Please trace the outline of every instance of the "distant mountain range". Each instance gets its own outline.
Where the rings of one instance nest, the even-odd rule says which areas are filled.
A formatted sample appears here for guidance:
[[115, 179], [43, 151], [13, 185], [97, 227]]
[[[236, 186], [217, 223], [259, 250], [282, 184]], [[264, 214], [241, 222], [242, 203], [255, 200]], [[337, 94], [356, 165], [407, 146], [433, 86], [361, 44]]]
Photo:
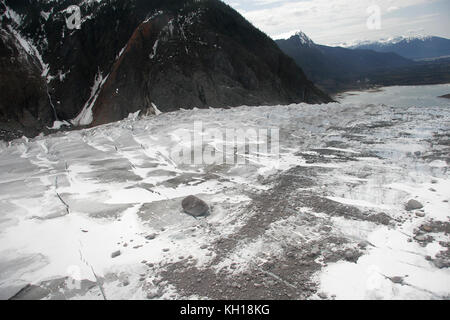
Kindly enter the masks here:
[[282, 40], [275, 40], [282, 51], [294, 59], [294, 60], [313, 81], [330, 91], [339, 91], [346, 88], [349, 80], [359, 76], [360, 74], [365, 73], [381, 68], [393, 68], [407, 66], [415, 63], [408, 59], [402, 57], [394, 53], [379, 53], [372, 50], [352, 49], [337, 47], [333, 47], [315, 44], [304, 32], [299, 32], [288, 39]]
[[372, 42], [364, 41], [347, 47], [351, 49], [364, 49], [373, 50], [379, 52], [392, 52], [409, 59], [419, 60], [426, 59], [430, 59], [450, 56], [450, 39], [442, 38], [443, 37], [428, 36], [408, 37], [400, 36], [400, 37]]
[[[282, 51], [291, 57], [304, 71], [308, 77], [325, 90], [332, 93], [359, 88], [363, 88], [375, 85], [430, 84], [450, 82], [450, 63], [446, 60], [439, 62], [418, 62], [394, 52], [386, 51], [379, 52], [370, 48], [368, 43], [356, 45], [348, 48], [340, 47], [334, 47], [316, 44], [303, 32], [299, 32], [288, 39], [275, 40]], [[383, 44], [393, 46], [397, 45], [401, 48], [409, 43], [413, 46], [419, 47], [418, 43], [424, 44], [434, 41], [434, 37], [421, 39], [399, 39]], [[426, 55], [420, 55], [417, 49], [415, 57], [425, 57]], [[446, 52], [441, 50], [440, 54]]]

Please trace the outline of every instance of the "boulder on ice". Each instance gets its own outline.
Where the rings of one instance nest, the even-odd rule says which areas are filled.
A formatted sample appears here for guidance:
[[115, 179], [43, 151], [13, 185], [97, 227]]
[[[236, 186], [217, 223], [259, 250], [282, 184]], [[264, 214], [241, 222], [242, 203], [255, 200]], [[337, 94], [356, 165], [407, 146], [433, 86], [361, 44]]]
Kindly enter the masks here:
[[416, 210], [424, 208], [423, 207], [423, 205], [419, 202], [417, 200], [411, 199], [411, 201], [410, 199], [406, 205], [405, 204], [405, 209], [408, 211]]
[[209, 206], [202, 200], [197, 197], [191, 195], [182, 200], [182, 207], [184, 211], [186, 213], [195, 217], [198, 217], [206, 215], [209, 213]]

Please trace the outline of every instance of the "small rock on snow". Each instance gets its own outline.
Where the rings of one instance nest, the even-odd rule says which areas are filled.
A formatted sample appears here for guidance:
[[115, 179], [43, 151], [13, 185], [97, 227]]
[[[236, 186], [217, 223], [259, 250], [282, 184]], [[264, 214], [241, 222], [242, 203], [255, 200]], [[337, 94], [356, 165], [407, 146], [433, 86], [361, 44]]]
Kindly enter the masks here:
[[365, 249], [371, 244], [367, 241], [363, 241], [359, 243], [358, 246], [358, 247], [362, 249]]
[[116, 251], [111, 254], [111, 258], [115, 258], [121, 255], [121, 251], [119, 250], [117, 251]]
[[410, 199], [406, 205], [405, 204], [405, 209], [408, 211], [416, 210], [424, 208], [423, 207], [423, 205], [419, 202], [417, 200], [411, 199], [411, 201]]
[[160, 297], [162, 295], [158, 292], [154, 293], [148, 293], [147, 295], [147, 299], [155, 299]]
[[348, 249], [349, 250], [346, 250], [344, 254], [345, 258], [347, 261], [356, 263], [360, 255], [358, 251], [356, 251]]
[[421, 211], [417, 212], [416, 213], [415, 212], [416, 216], [420, 217], [424, 217], [425, 215], [425, 213], [423, 212], [419, 212]]
[[396, 284], [403, 284], [404, 280], [403, 277], [397, 276], [390, 278], [391, 281]]
[[426, 241], [427, 238], [423, 235], [419, 235], [415, 236], [415, 238], [416, 240], [421, 242]]
[[326, 294], [322, 292], [321, 292], [319, 293], [318, 294], [319, 298], [324, 299], [328, 299], [328, 298], [327, 294]]
[[154, 240], [156, 238], [156, 234], [151, 234], [147, 236], [144, 238], [147, 240]]

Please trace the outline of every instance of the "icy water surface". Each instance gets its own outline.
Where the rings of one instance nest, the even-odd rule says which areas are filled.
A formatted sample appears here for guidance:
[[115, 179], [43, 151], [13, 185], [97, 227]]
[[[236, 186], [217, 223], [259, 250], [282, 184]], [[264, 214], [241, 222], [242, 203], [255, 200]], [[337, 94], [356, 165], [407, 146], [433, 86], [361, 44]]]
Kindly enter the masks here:
[[446, 98], [440, 98], [441, 96], [450, 94], [450, 84], [443, 84], [439, 85], [411, 86], [400, 86], [382, 87], [378, 89], [362, 91], [352, 91], [339, 94], [335, 99], [342, 103], [382, 104], [407, 107], [412, 106], [422, 107], [435, 106], [450, 106], [450, 99]]
[[[449, 248], [450, 186], [449, 174], [450, 114], [449, 106], [413, 107], [335, 103], [327, 105], [304, 105], [184, 111], [127, 120], [87, 130], [62, 133], [30, 140], [22, 139], [0, 146], [0, 298], [31, 299], [221, 299], [444, 299], [450, 296]], [[177, 165], [170, 151], [181, 143], [180, 132], [193, 131], [195, 121], [202, 121], [204, 128], [279, 128], [280, 156], [277, 168], [263, 153], [259, 162], [251, 161], [245, 164], [197, 165]], [[211, 206], [211, 216], [196, 219], [181, 212], [181, 199], [190, 194], [199, 196]], [[412, 198], [423, 204], [423, 209], [405, 211], [405, 205]], [[203, 141], [204, 147], [224, 144], [220, 137]]]

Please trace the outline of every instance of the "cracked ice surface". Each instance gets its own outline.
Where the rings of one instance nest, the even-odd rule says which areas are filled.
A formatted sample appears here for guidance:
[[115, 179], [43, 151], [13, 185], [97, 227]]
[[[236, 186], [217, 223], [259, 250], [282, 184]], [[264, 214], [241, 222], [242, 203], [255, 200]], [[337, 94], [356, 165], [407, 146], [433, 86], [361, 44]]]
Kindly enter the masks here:
[[[333, 103], [326, 105], [309, 105], [181, 111], [119, 122], [91, 129], [56, 134], [31, 140], [21, 139], [0, 147], [0, 299], [10, 298], [29, 283], [42, 289], [27, 292], [29, 298], [102, 299], [100, 287], [108, 299], [185, 298], [315, 299], [319, 297], [365, 299], [449, 298], [450, 292], [450, 273], [448, 268], [436, 266], [436, 260], [448, 262], [450, 181], [448, 177], [450, 106], [421, 107], [398, 107]], [[280, 158], [278, 167], [263, 157], [261, 162], [242, 165], [177, 165], [171, 157], [171, 150], [180, 143], [179, 130], [193, 131], [195, 121], [203, 121], [203, 128], [280, 128]], [[199, 196], [213, 207], [208, 218], [195, 219], [181, 212], [180, 201], [190, 193]], [[413, 198], [424, 204], [424, 217], [404, 210], [404, 203]], [[432, 237], [425, 241], [416, 240], [420, 227], [428, 223], [441, 224], [426, 235]], [[71, 287], [73, 279], [85, 280], [76, 290]], [[208, 145], [220, 145], [223, 141], [215, 137]], [[402, 277], [402, 283], [393, 282], [392, 277]], [[110, 254], [118, 250], [122, 253], [113, 259]], [[355, 259], [347, 252], [356, 252]], [[380, 214], [388, 217], [384, 223]]]

